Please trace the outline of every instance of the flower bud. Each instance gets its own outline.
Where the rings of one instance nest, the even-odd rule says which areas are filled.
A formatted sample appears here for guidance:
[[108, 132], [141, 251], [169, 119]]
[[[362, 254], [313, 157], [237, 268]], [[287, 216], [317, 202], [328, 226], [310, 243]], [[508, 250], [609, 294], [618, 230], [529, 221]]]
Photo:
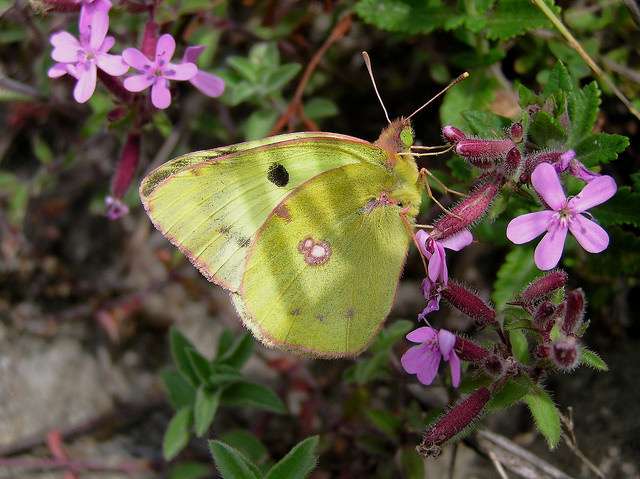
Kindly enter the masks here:
[[459, 140], [455, 147], [455, 151], [458, 155], [471, 158], [480, 159], [498, 159], [504, 157], [515, 145], [511, 139], [496, 140], [486, 139], [478, 139], [470, 138]]
[[550, 356], [555, 365], [562, 370], [569, 371], [574, 369], [579, 363], [579, 349], [577, 341], [574, 337], [566, 337], [553, 342], [550, 348]]
[[495, 310], [487, 305], [481, 298], [458, 283], [450, 280], [446, 288], [442, 291], [442, 295], [449, 303], [481, 325], [496, 324], [496, 315]]
[[81, 9], [82, 3], [74, 0], [44, 0], [40, 1], [31, 1], [32, 7], [36, 10], [40, 10], [50, 12], [76, 12]]
[[553, 325], [552, 322], [554, 316], [556, 312], [556, 306], [549, 301], [544, 301], [539, 304], [533, 316], [533, 324], [543, 331], [550, 331]]
[[514, 146], [507, 154], [506, 158], [501, 162], [498, 173], [503, 177], [505, 181], [511, 178], [516, 172], [520, 166], [522, 158], [521, 154], [518, 148]]
[[456, 341], [454, 347], [455, 350], [461, 360], [472, 362], [481, 362], [493, 354], [486, 349], [472, 341], [456, 335]]
[[558, 163], [562, 161], [563, 155], [565, 155], [573, 150], [566, 151], [545, 151], [534, 153], [526, 157], [525, 161], [525, 165], [519, 180], [522, 183], [530, 183], [531, 175], [537, 166], [543, 163], [549, 163], [557, 167], [561, 167], [563, 165]]
[[132, 181], [139, 161], [140, 153], [140, 133], [129, 133], [123, 149], [111, 186], [111, 193], [114, 198], [122, 198], [128, 189]]
[[514, 122], [509, 128], [508, 134], [511, 140], [515, 143], [521, 143], [523, 139], [523, 135], [524, 133], [522, 124], [519, 122]]
[[141, 48], [142, 53], [148, 58], [155, 58], [156, 46], [159, 34], [159, 25], [152, 20], [148, 20], [145, 25], [144, 30]]
[[581, 288], [568, 292], [565, 299], [566, 307], [564, 316], [561, 327], [562, 331], [567, 335], [575, 334], [580, 328], [583, 321], [585, 310], [585, 295]]
[[440, 454], [442, 444], [460, 433], [478, 418], [486, 404], [489, 400], [491, 395], [487, 388], [481, 387], [472, 393], [441, 416], [436, 423], [429, 428], [424, 434], [422, 442], [417, 446], [416, 450], [420, 455], [436, 457]]
[[566, 273], [562, 270], [556, 270], [537, 278], [526, 287], [522, 292], [519, 299], [522, 304], [527, 305], [534, 304], [546, 298], [557, 289], [564, 287], [568, 277]]
[[447, 141], [451, 143], [455, 143], [466, 138], [466, 134], [459, 129], [451, 125], [447, 125], [442, 128], [442, 132], [443, 136]]
[[450, 210], [452, 214], [447, 213], [434, 222], [432, 231], [429, 235], [435, 240], [440, 240], [445, 239], [468, 227], [483, 216], [486, 212], [499, 191], [499, 183], [493, 182], [488, 182], [477, 187], [465, 198], [459, 202]]

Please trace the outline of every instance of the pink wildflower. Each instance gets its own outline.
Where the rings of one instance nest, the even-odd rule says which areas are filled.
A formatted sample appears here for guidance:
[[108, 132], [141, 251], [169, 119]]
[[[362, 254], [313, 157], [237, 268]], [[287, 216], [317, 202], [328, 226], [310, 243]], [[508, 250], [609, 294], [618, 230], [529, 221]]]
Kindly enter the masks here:
[[607, 248], [609, 241], [608, 235], [604, 229], [584, 215], [587, 209], [605, 202], [615, 194], [617, 188], [614, 180], [609, 176], [601, 176], [590, 181], [577, 196], [567, 199], [560, 183], [558, 175], [553, 166], [547, 163], [541, 163], [532, 173], [532, 185], [551, 209], [522, 215], [512, 220], [507, 227], [507, 237], [516, 244], [521, 244], [532, 240], [544, 232], [547, 232], [536, 248], [534, 257], [537, 267], [544, 271], [554, 268], [559, 262], [568, 230], [571, 232], [581, 246], [590, 253], [598, 253]]
[[[211, 97], [219, 97], [224, 91], [225, 85], [223, 79], [213, 74], [199, 70], [198, 70], [195, 76], [190, 79], [189, 82], [200, 91], [204, 94]], [[195, 64], [206, 47], [199, 45], [188, 47], [185, 51], [183, 57], [183, 62], [191, 63]]]
[[95, 91], [98, 67], [109, 75], [118, 76], [123, 74], [129, 69], [120, 56], [106, 53], [114, 46], [115, 40], [112, 36], [106, 36], [108, 28], [108, 16], [105, 20], [97, 16], [92, 18], [91, 23], [86, 25], [80, 25], [80, 41], [65, 31], [57, 32], [50, 37], [50, 41], [54, 48], [50, 56], [57, 62], [48, 72], [49, 78], [58, 78], [68, 73], [78, 80], [74, 89], [74, 97], [77, 102], [82, 103], [88, 101]]
[[421, 344], [412, 347], [401, 356], [401, 363], [406, 372], [417, 375], [418, 380], [425, 385], [430, 385], [436, 377], [440, 363], [442, 358], [450, 363], [451, 376], [453, 387], [459, 387], [461, 372], [460, 365], [460, 360], [454, 349], [456, 342], [456, 336], [447, 330], [442, 329], [438, 330], [428, 327], [421, 327], [407, 334], [406, 339]]
[[78, 2], [81, 6], [80, 17], [79, 21], [80, 31], [86, 30], [90, 29], [94, 21], [100, 24], [106, 24], [108, 28], [109, 20], [108, 13], [112, 6], [111, 0], [78, 0]]
[[169, 34], [163, 34], [157, 42], [154, 60], [150, 60], [139, 50], [135, 48], [129, 48], [125, 49], [122, 56], [126, 63], [141, 73], [127, 77], [124, 81], [124, 86], [128, 91], [139, 92], [151, 87], [151, 101], [156, 108], [163, 109], [167, 108], [171, 102], [171, 94], [168, 87], [170, 80], [177, 81], [191, 80], [197, 73], [197, 66], [190, 62], [177, 64], [169, 63], [175, 51], [175, 39]]

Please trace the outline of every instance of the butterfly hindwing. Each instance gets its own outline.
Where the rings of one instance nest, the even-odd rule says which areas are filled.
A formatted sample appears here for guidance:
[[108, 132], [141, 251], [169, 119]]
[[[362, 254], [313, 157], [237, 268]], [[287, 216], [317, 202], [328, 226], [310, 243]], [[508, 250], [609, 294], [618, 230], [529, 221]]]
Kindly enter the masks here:
[[155, 226], [190, 259], [207, 278], [233, 292], [239, 289], [247, 253], [257, 231], [286, 196], [314, 177], [346, 165], [371, 165], [375, 169], [382, 170], [386, 157], [384, 151], [370, 143], [348, 136], [323, 133], [294, 133], [212, 150], [196, 152], [175, 159], [151, 172], [142, 182], [140, 192], [143, 203]]
[[279, 205], [258, 233], [251, 247], [239, 295], [233, 295], [245, 323], [258, 337], [268, 344], [325, 357], [335, 357], [355, 355], [366, 347], [379, 330], [392, 305], [399, 278], [405, 259], [409, 240], [401, 220], [399, 206], [385, 201], [385, 193], [393, 187], [393, 177], [383, 169], [363, 164], [353, 164], [334, 169], [315, 177], [293, 192]]

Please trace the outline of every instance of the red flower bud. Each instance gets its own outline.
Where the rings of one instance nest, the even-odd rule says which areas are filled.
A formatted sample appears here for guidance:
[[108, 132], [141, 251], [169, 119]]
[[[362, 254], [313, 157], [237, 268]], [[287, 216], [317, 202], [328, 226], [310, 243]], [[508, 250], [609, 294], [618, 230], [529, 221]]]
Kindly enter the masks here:
[[498, 140], [482, 139], [475, 139], [465, 139], [458, 141], [455, 148], [455, 152], [461, 156], [478, 159], [498, 159], [504, 157], [515, 145], [511, 139]]
[[451, 304], [459, 310], [480, 324], [484, 325], [496, 323], [496, 315], [495, 310], [489, 306], [477, 295], [456, 282], [450, 279], [446, 288], [441, 293], [444, 298]]
[[112, 182], [111, 189], [112, 196], [116, 198], [122, 198], [128, 189], [133, 179], [140, 157], [140, 133], [129, 133], [125, 144]]
[[555, 365], [560, 369], [567, 371], [573, 370], [579, 363], [579, 349], [577, 341], [574, 337], [565, 337], [567, 338], [560, 339], [552, 343], [550, 350], [550, 356]]
[[529, 284], [525, 290], [520, 295], [520, 302], [525, 305], [529, 305], [534, 304], [546, 298], [557, 289], [564, 287], [568, 276], [563, 270], [556, 270], [539, 277]]
[[145, 25], [141, 47], [141, 51], [146, 57], [151, 59], [155, 58], [156, 46], [159, 34], [159, 25], [152, 20], [148, 20]]
[[466, 138], [466, 134], [459, 129], [450, 125], [447, 125], [442, 128], [442, 132], [443, 136], [448, 142], [452, 143], [456, 143], [461, 140]]
[[487, 388], [481, 387], [468, 396], [440, 417], [438, 421], [425, 432], [422, 442], [417, 446], [416, 450], [420, 455], [436, 457], [440, 454], [442, 444], [460, 433], [478, 418], [489, 399], [491, 395]]
[[459, 202], [450, 210], [454, 215], [448, 213], [435, 221], [433, 230], [429, 235], [435, 240], [439, 240], [444, 239], [468, 227], [483, 216], [486, 212], [499, 191], [500, 183], [488, 182], [477, 187], [465, 198]]
[[509, 131], [508, 134], [511, 139], [514, 143], [518, 143], [522, 142], [523, 138], [523, 127], [521, 123], [519, 122], [515, 122], [509, 127]]
[[526, 157], [525, 161], [525, 165], [519, 180], [522, 183], [530, 183], [531, 175], [537, 166], [543, 163], [548, 163], [553, 164], [557, 163], [565, 152], [563, 151], [544, 151], [535, 153]]
[[[44, 10], [48, 11], [59, 12], [76, 12], [80, 10], [82, 3], [74, 0], [43, 0], [41, 4]], [[39, 6], [39, 1], [33, 4]]]
[[513, 147], [507, 154], [506, 158], [501, 164], [499, 170], [499, 174], [506, 180], [510, 179], [516, 172], [520, 165], [522, 158], [520, 151], [517, 147]]
[[567, 335], [575, 334], [582, 324], [585, 311], [585, 296], [582, 289], [575, 289], [566, 294], [566, 307], [564, 316], [561, 327], [562, 331]]
[[484, 360], [493, 354], [486, 349], [472, 341], [456, 335], [456, 340], [454, 348], [460, 359], [465, 361], [474, 362], [479, 362]]

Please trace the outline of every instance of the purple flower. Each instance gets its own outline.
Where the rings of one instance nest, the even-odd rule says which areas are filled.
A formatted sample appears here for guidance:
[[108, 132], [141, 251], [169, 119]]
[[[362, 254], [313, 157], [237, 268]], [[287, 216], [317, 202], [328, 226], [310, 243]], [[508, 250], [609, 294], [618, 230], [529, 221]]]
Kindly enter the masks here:
[[[224, 91], [225, 85], [223, 79], [213, 74], [199, 70], [198, 70], [195, 76], [189, 80], [190, 83], [204, 94], [211, 97], [219, 97]], [[183, 63], [191, 63], [196, 64], [199, 57], [206, 47], [199, 45], [186, 48], [183, 57]]]
[[87, 31], [90, 29], [93, 22], [97, 22], [101, 24], [105, 24], [108, 28], [109, 21], [108, 14], [112, 6], [111, 0], [79, 0], [76, 2], [81, 4], [81, 9], [80, 13], [79, 26], [79, 31]]
[[600, 176], [589, 182], [577, 196], [567, 199], [560, 183], [558, 175], [553, 166], [544, 162], [535, 168], [531, 178], [533, 186], [550, 209], [523, 215], [512, 220], [507, 227], [507, 237], [516, 244], [525, 243], [547, 232], [536, 248], [534, 257], [537, 267], [544, 271], [554, 268], [558, 263], [562, 254], [567, 231], [571, 232], [581, 246], [590, 253], [598, 253], [607, 248], [609, 241], [608, 235], [604, 229], [584, 215], [587, 209], [605, 202], [614, 195], [617, 189], [615, 181], [609, 176]]
[[93, 95], [96, 86], [97, 68], [99, 68], [108, 74], [114, 76], [122, 75], [128, 70], [128, 66], [123, 62], [121, 56], [106, 53], [114, 46], [115, 40], [112, 36], [106, 36], [108, 28], [108, 16], [106, 22], [100, 16], [92, 17], [91, 23], [86, 25], [80, 25], [80, 41], [65, 31], [57, 32], [50, 37], [50, 41], [54, 48], [51, 55], [57, 63], [49, 69], [48, 74], [49, 78], [58, 78], [66, 74], [73, 76], [77, 81], [74, 91], [74, 97], [77, 102], [84, 103]]
[[450, 332], [443, 329], [437, 330], [430, 327], [421, 327], [407, 334], [406, 338], [415, 343], [421, 343], [406, 351], [401, 358], [401, 363], [406, 372], [417, 375], [418, 380], [425, 385], [430, 385], [436, 377], [441, 359], [449, 362], [450, 366], [452, 383], [454, 387], [459, 387], [461, 374], [460, 365], [460, 360], [455, 351], [456, 336]]
[[583, 163], [576, 159], [576, 154], [574, 150], [568, 150], [560, 156], [559, 161], [554, 165], [557, 172], [560, 173], [568, 170], [571, 175], [584, 181], [589, 182], [603, 175], [588, 170]]
[[156, 48], [154, 61], [148, 59], [141, 51], [135, 48], [128, 48], [124, 50], [122, 57], [126, 63], [142, 73], [127, 77], [124, 81], [124, 87], [131, 92], [139, 92], [151, 87], [151, 101], [156, 108], [163, 109], [167, 108], [171, 102], [171, 94], [168, 87], [170, 80], [177, 81], [191, 80], [197, 73], [197, 66], [191, 63], [172, 64], [170, 61], [175, 51], [175, 39], [169, 34], [165, 34], [159, 37]]

